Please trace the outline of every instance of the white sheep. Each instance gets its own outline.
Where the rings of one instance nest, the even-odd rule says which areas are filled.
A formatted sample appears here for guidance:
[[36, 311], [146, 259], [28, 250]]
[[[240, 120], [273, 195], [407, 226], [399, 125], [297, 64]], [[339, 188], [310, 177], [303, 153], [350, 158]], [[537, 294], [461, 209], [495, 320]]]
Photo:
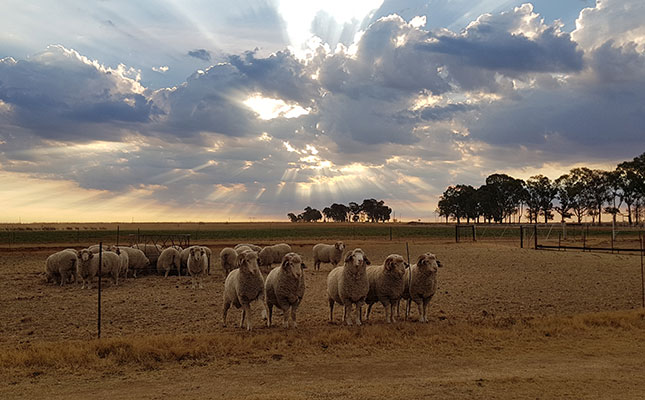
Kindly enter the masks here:
[[342, 241], [337, 241], [334, 245], [330, 245], [321, 243], [314, 245], [313, 248], [314, 270], [319, 270], [321, 262], [327, 263], [331, 263], [333, 268], [337, 267], [341, 260], [345, 246]]
[[[203, 248], [206, 253], [207, 257], [207, 270], [210, 275], [210, 265], [212, 254], [211, 249], [205, 246], [194, 245], [180, 251], [181, 270], [187, 269], [187, 263], [191, 248]], [[181, 277], [181, 272], [179, 274]]]
[[126, 251], [122, 251], [118, 248], [116, 248], [114, 252], [119, 256], [120, 264], [120, 273], [124, 278], [124, 280], [127, 279], [129, 264], [130, 263], [128, 254]]
[[[86, 286], [91, 289], [93, 279], [98, 275], [99, 267], [99, 255], [91, 252], [89, 249], [84, 249], [79, 252], [79, 261], [77, 265], [78, 273], [83, 280], [82, 289]], [[120, 260], [118, 255], [113, 252], [107, 251], [102, 253], [101, 275], [99, 279], [103, 276], [111, 276], [115, 285], [118, 285], [118, 279], [120, 267]]]
[[137, 278], [137, 272], [145, 270], [150, 266], [150, 262], [142, 250], [137, 249], [130, 247], [120, 246], [122, 247], [112, 246], [108, 250], [116, 253], [118, 249], [120, 253], [126, 253], [128, 257], [128, 269], [133, 271], [133, 277]]
[[283, 311], [284, 321], [284, 326], [288, 328], [291, 320], [295, 328], [296, 326], [296, 312], [301, 302], [305, 292], [304, 267], [301, 256], [293, 252], [285, 255], [282, 262], [281, 266], [272, 270], [268, 275], [265, 282], [265, 298], [268, 315], [268, 320], [267, 325], [271, 327], [273, 308], [275, 306]]
[[333, 314], [334, 304], [338, 303], [344, 306], [343, 319], [348, 325], [352, 325], [349, 315], [354, 304], [356, 308], [356, 324], [361, 326], [361, 318], [362, 308], [369, 290], [369, 284], [366, 272], [366, 266], [371, 264], [362, 249], [357, 248], [346, 255], [344, 265], [334, 268], [329, 274], [327, 280], [327, 291], [330, 310], [330, 322], [333, 322]]
[[238, 254], [236, 250], [230, 247], [226, 247], [220, 251], [220, 261], [222, 268], [224, 272], [224, 276], [227, 277], [232, 270], [236, 268], [236, 263]]
[[130, 247], [141, 250], [149, 260], [149, 266], [156, 266], [157, 261], [163, 249], [162, 245], [146, 243], [148, 244], [135, 244]]
[[264, 280], [258, 265], [258, 257], [257, 252], [251, 251], [239, 253], [236, 263], [237, 268], [230, 272], [226, 278], [223, 297], [223, 326], [226, 327], [227, 315], [229, 308], [233, 305], [237, 308], [242, 308], [242, 314], [240, 322], [240, 327], [244, 327], [245, 321], [247, 330], [251, 330], [252, 326], [250, 312], [250, 303], [259, 299], [264, 307], [263, 315], [266, 315], [266, 304], [264, 301]]
[[78, 257], [76, 251], [71, 249], [66, 249], [53, 254], [48, 257], [46, 261], [46, 271], [47, 282], [51, 282], [58, 283], [58, 279], [60, 279], [60, 286], [64, 286], [70, 277], [74, 277], [74, 282], [78, 281], [77, 272]]
[[200, 290], [203, 286], [203, 276], [207, 273], [208, 263], [208, 259], [207, 254], [205, 248], [199, 246], [195, 246], [189, 249], [189, 254], [187, 262], [187, 268], [188, 272], [191, 276], [192, 280], [192, 288], [195, 289], [196, 285], [196, 281], [198, 281]]
[[266, 271], [270, 270], [273, 264], [277, 264], [281, 263], [284, 256], [292, 251], [290, 246], [286, 243], [283, 243], [264, 247], [258, 254], [258, 265]]
[[253, 251], [258, 252], [262, 251], [262, 247], [252, 244], [239, 244], [235, 246], [234, 249], [235, 250], [239, 252], [241, 251], [239, 248], [244, 246], [247, 247]]
[[173, 247], [169, 247], [163, 250], [157, 261], [157, 273], [164, 273], [164, 277], [168, 278], [167, 277], [171, 269], [175, 268], [179, 272], [181, 266], [180, 257], [180, 252], [177, 248]]
[[435, 254], [426, 253], [419, 256], [417, 263], [407, 269], [404, 278], [404, 289], [402, 297], [407, 300], [406, 311], [406, 318], [409, 317], [412, 301], [416, 302], [418, 309], [420, 322], [428, 322], [427, 311], [427, 307], [437, 288], [437, 271], [441, 264], [436, 258]]
[[397, 254], [391, 254], [385, 260], [384, 265], [374, 266], [368, 266], [366, 270], [369, 283], [369, 290], [366, 299], [368, 306], [366, 316], [366, 320], [368, 320], [373, 304], [379, 302], [384, 306], [387, 324], [395, 321], [393, 314], [402, 296], [405, 286], [404, 277], [407, 265], [403, 257]]

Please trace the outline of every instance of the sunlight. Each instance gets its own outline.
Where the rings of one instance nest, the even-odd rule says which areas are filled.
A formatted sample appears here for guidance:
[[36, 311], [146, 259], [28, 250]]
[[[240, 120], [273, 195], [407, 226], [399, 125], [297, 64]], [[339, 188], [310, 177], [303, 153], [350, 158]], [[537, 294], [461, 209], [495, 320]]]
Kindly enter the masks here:
[[305, 109], [298, 105], [288, 104], [284, 100], [264, 97], [260, 94], [256, 94], [243, 101], [244, 104], [256, 113], [261, 120], [269, 120], [281, 117], [287, 119], [299, 117], [303, 115], [309, 114], [309, 110]]

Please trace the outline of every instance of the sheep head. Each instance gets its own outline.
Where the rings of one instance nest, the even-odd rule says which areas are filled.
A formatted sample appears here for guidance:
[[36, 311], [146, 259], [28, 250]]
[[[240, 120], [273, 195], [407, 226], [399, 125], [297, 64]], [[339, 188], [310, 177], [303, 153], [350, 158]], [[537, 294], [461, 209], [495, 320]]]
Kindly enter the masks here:
[[291, 252], [285, 255], [282, 262], [281, 267], [284, 271], [296, 280], [298, 280], [302, 277], [303, 271], [303, 264], [301, 257], [296, 253]]
[[341, 241], [339, 241], [335, 243], [335, 249], [340, 252], [342, 253], [345, 247], [344, 243]]
[[202, 260], [202, 259], [205, 255], [205, 251], [203, 248], [199, 247], [200, 248], [191, 248], [190, 251], [190, 257], [194, 259], [194, 260], [198, 262]]
[[88, 249], [82, 249], [79, 254], [81, 261], [86, 262], [93, 258], [94, 256], [94, 254]]
[[426, 269], [432, 272], [436, 272], [438, 268], [441, 264], [437, 260], [435, 255], [431, 253], [426, 253], [419, 256], [417, 263], [418, 268], [422, 269]]
[[372, 264], [366, 256], [362, 249], [357, 248], [352, 251], [348, 253], [345, 259], [345, 265], [350, 266], [356, 269], [363, 268], [363, 270], [366, 266]]
[[397, 254], [390, 254], [386, 259], [384, 265], [387, 272], [393, 275], [398, 278], [403, 277], [407, 264], [403, 258], [403, 257]]
[[247, 271], [253, 273], [259, 272], [258, 257], [257, 252], [251, 251], [245, 251], [238, 254], [236, 261], [236, 266], [242, 271]]

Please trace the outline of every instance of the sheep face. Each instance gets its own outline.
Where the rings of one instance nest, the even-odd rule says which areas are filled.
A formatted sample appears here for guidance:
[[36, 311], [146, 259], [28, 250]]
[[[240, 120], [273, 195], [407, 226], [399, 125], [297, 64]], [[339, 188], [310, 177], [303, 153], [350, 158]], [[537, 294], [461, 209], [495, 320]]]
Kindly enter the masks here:
[[426, 269], [431, 272], [436, 272], [441, 265], [436, 258], [435, 254], [428, 253], [420, 255], [417, 261], [417, 266], [420, 268]]
[[252, 273], [259, 273], [258, 256], [257, 252], [251, 251], [246, 251], [239, 254], [238, 255], [236, 262], [237, 267], [241, 270], [246, 270]]
[[348, 253], [345, 259], [345, 265], [350, 266], [357, 268], [364, 267], [371, 264], [371, 263], [364, 253], [361, 248], [358, 248], [349, 253]]
[[342, 253], [345, 248], [345, 246], [343, 242], [341, 241], [337, 241], [335, 245], [336, 250], [337, 250]]
[[205, 256], [205, 250], [202, 248], [197, 248], [199, 249], [193, 248], [191, 248], [190, 251], [190, 257], [192, 257], [198, 264]]
[[79, 257], [83, 262], [87, 262], [88, 261], [94, 257], [94, 253], [93, 253], [88, 249], [83, 249], [79, 254], [80, 257]]
[[401, 255], [392, 254], [386, 258], [384, 266], [386, 271], [397, 278], [402, 278], [405, 272], [405, 268], [407, 267], [407, 264]]
[[281, 267], [288, 274], [296, 280], [300, 280], [303, 274], [303, 267], [304, 263], [302, 262], [301, 258], [298, 254], [294, 253], [289, 253], [284, 256]]

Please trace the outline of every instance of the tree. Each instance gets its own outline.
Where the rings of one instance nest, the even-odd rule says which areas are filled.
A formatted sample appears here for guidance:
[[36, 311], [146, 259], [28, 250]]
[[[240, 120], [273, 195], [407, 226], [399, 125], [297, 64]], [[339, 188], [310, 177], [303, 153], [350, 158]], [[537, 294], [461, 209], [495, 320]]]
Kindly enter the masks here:
[[[337, 222], [344, 222], [348, 221], [348, 215], [350, 211], [350, 208], [342, 204], [333, 203], [331, 206], [324, 209], [323, 212], [327, 218]], [[328, 210], [328, 214], [325, 214], [325, 209]]]
[[471, 218], [476, 211], [477, 206], [476, 199], [476, 191], [472, 186], [466, 185], [458, 185], [448, 187], [441, 197], [438, 204], [439, 212], [440, 216], [446, 216], [446, 222], [448, 217], [452, 217], [457, 220], [458, 225], [460, 223], [462, 218]]
[[557, 190], [549, 178], [542, 175], [536, 175], [527, 180], [526, 184], [530, 199], [529, 206], [533, 217], [536, 222], [538, 213], [544, 215], [545, 223], [548, 223], [548, 219], [552, 218], [553, 200], [555, 199]]
[[630, 227], [633, 223], [632, 216], [632, 208], [638, 201], [642, 194], [642, 190], [640, 187], [642, 184], [642, 179], [639, 175], [638, 166], [632, 161], [624, 162], [618, 165], [617, 172], [620, 177], [617, 183], [620, 189], [620, 195], [621, 201], [625, 203], [627, 207], [628, 221]]
[[[607, 185], [609, 197], [609, 200], [613, 205], [605, 208], [605, 212], [612, 215], [612, 220], [615, 225], [616, 221], [616, 215], [620, 212], [620, 208], [622, 204], [622, 199], [620, 195], [621, 180], [622, 178], [620, 172], [617, 168], [616, 170], [607, 172]], [[618, 204], [615, 202], [619, 200]]]
[[322, 215], [319, 210], [312, 208], [309, 206], [307, 206], [304, 211], [302, 215], [302, 220], [306, 222], [314, 222], [319, 220], [322, 219]]
[[356, 222], [360, 221], [360, 215], [362, 211], [361, 206], [357, 204], [359, 203], [354, 202], [350, 202], [349, 205], [349, 209], [350, 209], [349, 213], [351, 218], [351, 221]]
[[584, 182], [587, 193], [590, 200], [590, 209], [594, 210], [593, 214], [598, 216], [598, 225], [601, 225], [601, 215], [603, 206], [609, 199], [608, 177], [606, 171], [598, 170], [591, 170], [584, 167], [585, 175]]
[[565, 219], [572, 216], [571, 210], [574, 199], [576, 195], [576, 188], [574, 179], [569, 174], [565, 174], [556, 179], [554, 183], [557, 191], [556, 194], [556, 198], [558, 199], [559, 205], [553, 207], [561, 216], [561, 222], [564, 223]]
[[503, 220], [508, 218], [516, 212], [522, 200], [524, 187], [523, 181], [511, 177], [505, 174], [492, 174], [486, 178], [486, 185], [491, 186], [491, 195], [493, 198], [488, 205], [496, 210], [490, 210], [496, 221], [501, 223]]
[[571, 209], [573, 213], [577, 218], [577, 222], [581, 223], [583, 217], [591, 207], [591, 201], [588, 190], [586, 190], [585, 179], [588, 169], [584, 168], [575, 168], [569, 171], [569, 178], [567, 183], [570, 187], [570, 195]]
[[378, 201], [374, 199], [365, 199], [361, 205], [360, 208], [371, 222], [377, 222], [381, 221], [384, 222], [390, 219], [391, 212], [392, 212], [391, 208], [385, 205], [383, 200]]
[[298, 222], [300, 221], [299, 216], [298, 216], [293, 213], [288, 213], [287, 215], [289, 218], [291, 222]]

